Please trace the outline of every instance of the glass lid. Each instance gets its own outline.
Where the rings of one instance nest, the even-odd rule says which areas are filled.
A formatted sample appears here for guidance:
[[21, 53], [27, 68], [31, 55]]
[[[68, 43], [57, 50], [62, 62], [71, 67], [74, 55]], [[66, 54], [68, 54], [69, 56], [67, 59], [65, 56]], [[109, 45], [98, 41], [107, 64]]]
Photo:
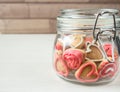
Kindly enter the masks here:
[[[57, 17], [62, 17], [75, 18], [95, 18], [96, 15], [101, 12], [107, 11], [112, 13], [116, 15], [119, 13], [119, 10], [115, 9], [83, 9], [85, 10], [79, 9], [63, 9], [65, 10], [61, 10], [60, 13], [61, 13], [60, 16]], [[108, 14], [106, 14], [103, 16], [101, 17], [107, 17], [111, 15]]]
[[[113, 15], [115, 15], [116, 25], [117, 28], [120, 28], [120, 16], [118, 15], [119, 11], [120, 10], [114, 9], [89, 9], [85, 10], [77, 9], [64, 9], [66, 10], [61, 10], [60, 12], [60, 16], [57, 17], [57, 20], [58, 28], [67, 29], [87, 29], [85, 28], [90, 29], [90, 28], [92, 29], [94, 27], [95, 21], [97, 17], [97, 15], [101, 13], [102, 17], [101, 15], [100, 17], [99, 15], [99, 19], [97, 25], [96, 29], [97, 28], [113, 28]], [[105, 14], [102, 15], [103, 14], [102, 13], [106, 13]]]

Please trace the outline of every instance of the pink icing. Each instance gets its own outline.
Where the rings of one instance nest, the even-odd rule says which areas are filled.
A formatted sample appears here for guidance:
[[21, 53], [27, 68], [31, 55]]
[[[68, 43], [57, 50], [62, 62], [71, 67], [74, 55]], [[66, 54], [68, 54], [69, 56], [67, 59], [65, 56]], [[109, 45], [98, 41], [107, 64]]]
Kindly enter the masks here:
[[57, 50], [62, 50], [63, 48], [61, 44], [59, 43], [57, 43], [55, 47]]
[[[112, 45], [108, 43], [107, 44], [103, 44], [105, 45], [103, 46], [105, 51], [106, 51], [106, 53], [108, 57], [112, 57]], [[118, 57], [117, 53], [114, 52], [114, 58], [117, 59]]]
[[93, 38], [91, 37], [85, 37], [85, 42], [90, 42], [90, 44], [93, 40]]
[[110, 56], [111, 58], [112, 54], [112, 45], [110, 44], [106, 44], [105, 43], [104, 48], [107, 54], [107, 56]]
[[67, 65], [70, 69], [78, 69], [80, 66], [83, 60], [83, 58], [84, 56], [82, 51], [75, 49], [70, 49], [66, 50], [63, 54], [63, 58]]

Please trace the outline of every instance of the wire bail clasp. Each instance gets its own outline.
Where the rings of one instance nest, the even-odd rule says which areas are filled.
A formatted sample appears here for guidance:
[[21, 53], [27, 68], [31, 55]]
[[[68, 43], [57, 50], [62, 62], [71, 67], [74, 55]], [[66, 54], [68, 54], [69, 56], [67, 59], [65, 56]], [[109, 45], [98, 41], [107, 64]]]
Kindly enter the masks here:
[[[96, 18], [95, 23], [93, 30], [93, 38], [95, 39], [95, 43], [98, 41], [101, 46], [101, 49], [103, 53], [105, 58], [110, 62], [114, 62], [114, 48], [113, 50], [114, 46], [114, 41], [116, 38], [116, 26], [115, 13], [107, 11], [103, 11], [103, 12], [98, 13]], [[112, 30], [113, 36], [114, 37], [110, 36], [110, 37], [112, 45], [112, 59], [109, 59], [103, 47], [102, 41], [100, 40], [99, 36], [103, 33], [107, 31], [108, 30], [99, 30], [99, 31], [96, 35], [95, 32], [97, 23], [100, 16], [104, 15], [105, 14], [109, 14], [113, 16], [113, 24], [114, 26]]]
[[93, 29], [93, 38], [97, 40], [96, 41], [98, 40], [98, 36], [104, 32], [105, 31], [99, 31], [97, 34], [96, 36], [95, 34], [96, 27], [99, 17], [105, 14], [109, 14], [113, 16], [113, 25], [114, 25], [112, 30], [114, 34], [113, 40], [114, 39], [115, 41], [116, 35], [116, 24], [115, 13], [113, 12], [107, 11], [103, 11], [99, 13], [98, 12], [95, 22]]

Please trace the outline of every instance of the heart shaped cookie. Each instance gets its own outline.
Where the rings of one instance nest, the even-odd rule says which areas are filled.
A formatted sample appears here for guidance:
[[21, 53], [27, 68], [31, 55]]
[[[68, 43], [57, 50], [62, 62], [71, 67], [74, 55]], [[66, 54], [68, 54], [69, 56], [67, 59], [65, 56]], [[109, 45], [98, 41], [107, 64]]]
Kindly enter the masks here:
[[103, 61], [101, 60], [105, 57], [103, 57], [103, 53], [102, 52], [98, 46], [98, 45], [91, 43], [90, 42], [87, 46], [86, 53], [86, 60], [90, 60], [96, 62]]
[[89, 43], [88, 42], [92, 43], [93, 39], [93, 37], [86, 36], [85, 39], [85, 43]]
[[79, 49], [83, 48], [85, 44], [84, 37], [85, 35], [78, 34], [74, 34], [72, 39], [71, 46], [71, 47]]
[[[103, 45], [103, 47], [106, 53], [109, 58], [115, 58], [112, 60], [116, 59], [114, 60], [118, 59], [119, 55], [118, 54], [117, 49], [116, 49], [112, 47], [112, 44], [108, 43], [107, 43]], [[113, 48], [113, 52], [112, 54], [112, 50]], [[113, 53], [114, 56], [112, 56]]]
[[116, 63], [111, 63], [106, 60], [103, 60], [98, 67], [98, 71], [101, 78], [112, 77], [114, 76], [117, 70], [117, 66]]
[[65, 63], [62, 59], [62, 58], [56, 56], [55, 63], [54, 62], [55, 69], [57, 72], [58, 73], [63, 76], [67, 77], [69, 73], [69, 69], [67, 67]]
[[63, 51], [63, 43], [62, 42], [58, 40], [55, 45], [55, 51], [58, 55], [62, 55]]
[[83, 83], [88, 82], [96, 82], [99, 78], [98, 71], [97, 73], [97, 68], [96, 64], [92, 61], [86, 61], [86, 62], [82, 64], [78, 70], [76, 71], [75, 75], [76, 79], [80, 81], [81, 82], [85, 82]]

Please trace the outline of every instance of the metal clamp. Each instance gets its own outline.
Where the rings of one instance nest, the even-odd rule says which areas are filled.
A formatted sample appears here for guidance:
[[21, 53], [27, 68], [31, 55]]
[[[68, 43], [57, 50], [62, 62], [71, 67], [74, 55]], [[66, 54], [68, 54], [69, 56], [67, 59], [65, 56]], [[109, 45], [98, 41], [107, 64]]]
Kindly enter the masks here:
[[93, 35], [94, 39], [98, 40], [98, 35], [104, 32], [105, 31], [99, 31], [97, 34], [97, 36], [95, 36], [95, 32], [97, 23], [99, 18], [99, 16], [101, 16], [105, 14], [111, 14], [113, 17], [113, 24], [114, 26], [112, 30], [114, 34], [113, 40], [114, 39], [116, 38], [116, 24], [115, 13], [107, 11], [103, 11], [103, 12], [98, 13], [96, 18], [93, 30]]
[[101, 16], [105, 14], [111, 14], [113, 17], [114, 28], [112, 30], [114, 34], [113, 38], [110, 36], [112, 40], [112, 48], [113, 46], [114, 48], [113, 40], [115, 40], [116, 36], [116, 25], [115, 14], [113, 12], [106, 11], [98, 13], [97, 18], [96, 16], [95, 24], [93, 30], [93, 36], [95, 40], [96, 43], [98, 41], [100, 43], [101, 47], [102, 50], [106, 59], [110, 62], [114, 62], [114, 55], [113, 48], [112, 49], [112, 60], [109, 59], [107, 55], [102, 46], [102, 43], [100, 39], [99, 40], [99, 35], [106, 31], [107, 30], [99, 31], [95, 36], [95, 31], [98, 19], [99, 19], [99, 16]]

